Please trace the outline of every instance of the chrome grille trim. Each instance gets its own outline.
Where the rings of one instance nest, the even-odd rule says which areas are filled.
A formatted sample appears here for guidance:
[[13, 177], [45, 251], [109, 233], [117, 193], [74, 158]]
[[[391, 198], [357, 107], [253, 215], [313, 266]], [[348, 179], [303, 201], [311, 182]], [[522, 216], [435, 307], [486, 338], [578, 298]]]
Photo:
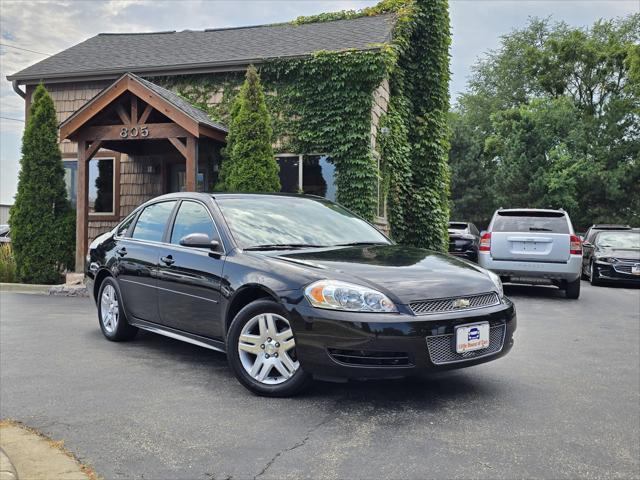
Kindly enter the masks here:
[[615, 263], [614, 262], [613, 267], [616, 272], [632, 275], [632, 267], [635, 265], [640, 263], [640, 262], [630, 262], [628, 263], [624, 262], [626, 263]]
[[[450, 312], [455, 311], [465, 311], [473, 309], [483, 308], [501, 304], [497, 292], [490, 292], [482, 294], [447, 298], [428, 300], [415, 301], [408, 304], [414, 315], [425, 315]], [[458, 299], [467, 299], [470, 303], [468, 307], [458, 308], [454, 307], [454, 301]]]
[[461, 353], [456, 353], [455, 340], [455, 333], [435, 336], [426, 337], [427, 348], [431, 362], [436, 365], [455, 363], [481, 358], [499, 353], [503, 349], [506, 330], [506, 324], [501, 324], [490, 327], [489, 337], [489, 345], [486, 349], [472, 351]]

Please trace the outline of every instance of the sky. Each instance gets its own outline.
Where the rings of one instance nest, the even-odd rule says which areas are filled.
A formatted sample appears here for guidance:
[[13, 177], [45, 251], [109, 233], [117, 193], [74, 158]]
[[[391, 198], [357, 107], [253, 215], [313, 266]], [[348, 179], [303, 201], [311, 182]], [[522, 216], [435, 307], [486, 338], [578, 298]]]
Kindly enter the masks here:
[[[358, 9], [376, 4], [376, 0], [365, 1], [353, 0], [88, 0], [29, 1], [25, 0], [0, 0], [0, 131], [0, 204], [12, 204], [16, 189], [20, 155], [20, 144], [24, 121], [24, 100], [15, 93], [6, 77], [50, 55], [72, 46], [100, 32], [135, 32], [214, 28], [252, 25], [288, 21], [299, 16], [346, 9]], [[640, 0], [449, 0], [452, 30], [451, 65], [452, 78], [450, 88], [453, 101], [464, 88], [472, 66], [484, 53], [499, 46], [500, 37], [527, 24], [529, 17], [550, 17], [577, 26], [587, 26], [601, 18], [613, 18], [640, 11]]]

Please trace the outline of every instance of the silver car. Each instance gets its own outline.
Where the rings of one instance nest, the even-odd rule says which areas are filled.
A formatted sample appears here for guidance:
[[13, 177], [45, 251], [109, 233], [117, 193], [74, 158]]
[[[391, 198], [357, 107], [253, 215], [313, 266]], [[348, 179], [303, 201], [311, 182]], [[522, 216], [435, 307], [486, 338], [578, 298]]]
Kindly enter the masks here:
[[478, 262], [481, 266], [498, 274], [505, 282], [533, 284], [553, 284], [564, 290], [567, 298], [578, 299], [580, 292], [580, 279], [582, 256], [582, 246], [580, 240], [576, 235], [568, 215], [564, 210], [534, 209], [500, 209], [495, 212], [488, 228], [481, 237]]

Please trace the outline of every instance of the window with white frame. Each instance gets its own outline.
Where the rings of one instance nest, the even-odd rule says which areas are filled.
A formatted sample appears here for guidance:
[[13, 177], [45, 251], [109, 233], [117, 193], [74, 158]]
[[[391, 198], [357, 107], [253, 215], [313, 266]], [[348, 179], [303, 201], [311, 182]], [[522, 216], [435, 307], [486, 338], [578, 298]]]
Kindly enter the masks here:
[[115, 214], [115, 158], [94, 158], [89, 161], [88, 167], [89, 173], [88, 193], [89, 199], [89, 213], [96, 215], [111, 215]]
[[318, 154], [298, 155], [300, 154], [277, 154], [276, 159], [280, 167], [279, 173], [282, 192], [291, 193], [302, 193], [320, 196], [335, 201], [336, 197], [335, 174], [335, 167], [330, 157], [326, 155]]

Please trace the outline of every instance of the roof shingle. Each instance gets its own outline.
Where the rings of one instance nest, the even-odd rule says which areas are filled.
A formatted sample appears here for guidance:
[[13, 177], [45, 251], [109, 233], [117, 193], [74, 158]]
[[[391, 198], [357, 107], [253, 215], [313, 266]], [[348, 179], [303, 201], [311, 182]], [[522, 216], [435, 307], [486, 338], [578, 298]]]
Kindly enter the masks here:
[[154, 73], [211, 67], [224, 67], [254, 63], [270, 58], [303, 56], [319, 51], [337, 51], [349, 49], [369, 49], [379, 44], [390, 42], [395, 18], [393, 14], [299, 25], [283, 24], [213, 30], [127, 34], [100, 34], [31, 66], [6, 78], [20, 81], [103, 75], [117, 76], [125, 72]]

